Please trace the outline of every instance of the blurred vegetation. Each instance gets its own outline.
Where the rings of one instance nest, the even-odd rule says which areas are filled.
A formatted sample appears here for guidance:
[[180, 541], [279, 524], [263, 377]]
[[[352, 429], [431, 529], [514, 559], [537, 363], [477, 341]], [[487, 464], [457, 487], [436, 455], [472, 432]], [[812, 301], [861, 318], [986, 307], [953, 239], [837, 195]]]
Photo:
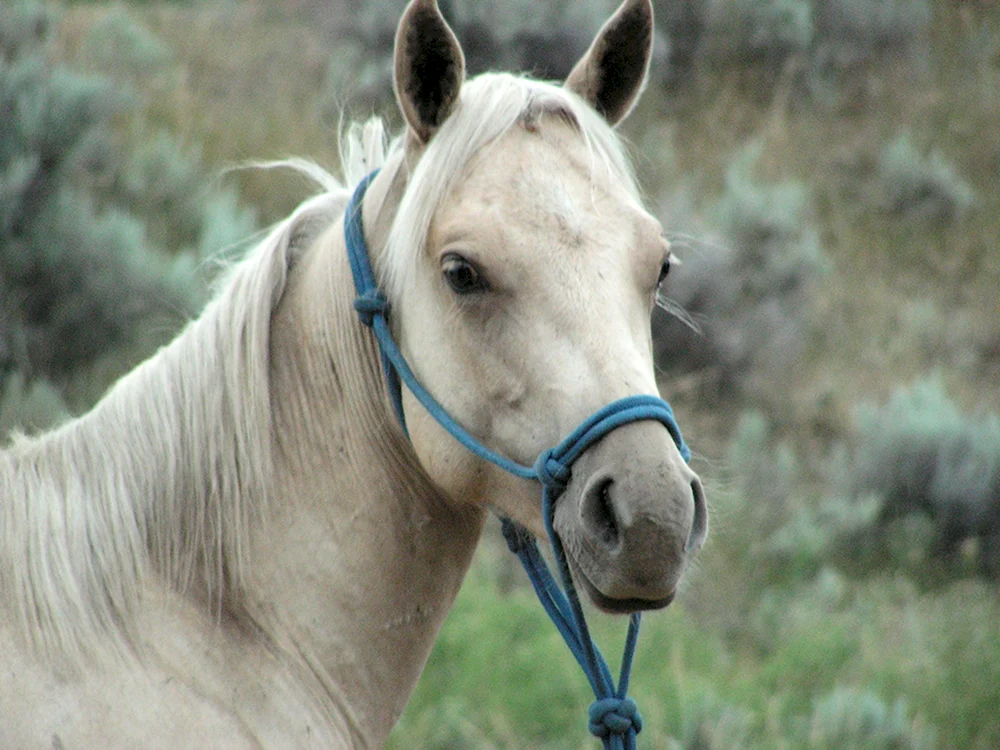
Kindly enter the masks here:
[[[1000, 367], [1000, 5], [970, 0], [656, 0], [658, 35], [651, 87], [624, 129], [636, 153], [641, 182], [683, 262], [671, 275], [664, 303], [687, 320], [658, 311], [653, 334], [664, 386], [696, 452], [695, 467], [710, 482], [712, 532], [684, 594], [669, 612], [646, 617], [632, 687], [646, 720], [643, 746], [674, 748], [992, 748], [1000, 745]], [[301, 0], [18, 3], [0, 5], [0, 109], [19, 113], [0, 119], [0, 432], [36, 427], [86, 406], [123, 368], [164, 338], [205, 299], [198, 264], [252, 231], [252, 213], [236, 199], [241, 194], [267, 223], [283, 217], [305, 194], [296, 181], [249, 170], [232, 176], [240, 191], [222, 189], [210, 175], [244, 161], [302, 154], [334, 167], [339, 113], [395, 115], [389, 86], [392, 34], [403, 3]], [[585, 728], [586, 685], [543, 614], [492, 532], [486, 539], [411, 704], [389, 742], [391, 747], [591, 747]], [[484, 3], [440, 0], [466, 47], [470, 69], [516, 68], [559, 79], [584, 49], [613, 2]], [[617, 657], [625, 628], [617, 620], [595, 617], [605, 652]]]
[[[658, 358], [667, 375], [678, 370], [704, 372], [715, 378], [720, 389], [748, 388], [763, 379], [771, 386], [801, 356], [807, 337], [809, 301], [813, 286], [819, 281], [827, 263], [811, 213], [809, 192], [805, 184], [795, 181], [768, 184], [756, 179], [755, 170], [762, 146], [755, 141], [736, 154], [726, 170], [724, 192], [710, 212], [714, 232], [674, 242], [683, 262], [671, 279], [668, 295], [654, 318], [654, 341]], [[667, 227], [683, 223], [683, 217], [666, 216]], [[668, 214], [681, 213], [675, 206]]]
[[[70, 382], [98, 365], [97, 382], [127, 370], [172, 336], [177, 327], [201, 308], [207, 294], [197, 266], [203, 259], [245, 237], [254, 227], [253, 213], [239, 206], [232, 190], [209, 189], [199, 158], [165, 131], [152, 129], [144, 122], [139, 94], [112, 76], [116, 68], [153, 72], [171, 60], [168, 48], [118, 8], [103, 15], [82, 40], [80, 65], [71, 67], [54, 61], [53, 41], [60, 13], [35, 1], [15, 0], [0, 12], [0, 121], [0, 389], [4, 405], [0, 423], [11, 422], [19, 395], [30, 405], [30, 425], [37, 428], [62, 416], [65, 407], [56, 396], [71, 387]], [[105, 386], [92, 381], [79, 389], [83, 407]], [[53, 405], [48, 420], [40, 413], [43, 402]]]
[[940, 378], [933, 378], [896, 393], [885, 406], [863, 405], [858, 414], [859, 436], [854, 445], [852, 491], [855, 496], [874, 493], [883, 501], [878, 521], [863, 546], [856, 543], [855, 548], [878, 552], [883, 560], [888, 554], [899, 567], [917, 564], [939, 578], [944, 572], [976, 573], [1000, 582], [1000, 420], [994, 413], [975, 417], [962, 413], [942, 387]]

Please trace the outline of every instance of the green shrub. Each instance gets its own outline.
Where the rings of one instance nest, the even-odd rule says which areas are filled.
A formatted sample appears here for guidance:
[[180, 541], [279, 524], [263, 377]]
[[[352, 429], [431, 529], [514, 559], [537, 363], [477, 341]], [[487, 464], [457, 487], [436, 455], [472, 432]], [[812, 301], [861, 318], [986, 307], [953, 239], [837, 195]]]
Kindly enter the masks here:
[[723, 388], [753, 390], [764, 382], [776, 382], [801, 352], [807, 336], [810, 289], [828, 265], [811, 218], [810, 194], [805, 186], [797, 182], [763, 183], [754, 174], [761, 147], [753, 143], [734, 158], [726, 174], [725, 191], [712, 212], [719, 239], [712, 243], [696, 241], [678, 249], [682, 264], [670, 278], [666, 289], [673, 305], [685, 310], [698, 325], [686, 325], [683, 319], [658, 314], [654, 319], [654, 339], [659, 364], [668, 369], [708, 371]]
[[762, 597], [767, 591], [813, 577], [822, 563], [823, 550], [814, 550], [811, 540], [787, 539], [805, 505], [800, 489], [804, 476], [798, 457], [788, 444], [775, 439], [767, 419], [761, 412], [752, 411], [741, 414], [724, 462], [725, 476], [711, 493], [713, 522], [708, 547], [700, 554], [696, 576], [692, 584], [698, 608], [718, 629], [732, 637], [752, 642], [761, 647], [772, 638], [769, 629], [762, 632], [758, 625]]
[[100, 68], [128, 71], [150, 72], [168, 63], [174, 57], [168, 46], [142, 26], [138, 24], [124, 7], [119, 5], [109, 9], [89, 31], [84, 38], [80, 52], [82, 59]]
[[838, 687], [816, 700], [809, 722], [808, 737], [809, 747], [815, 750], [843, 750], [849, 748], [863, 748], [867, 750], [919, 750], [936, 747], [935, 733], [912, 720], [904, 699], [898, 698], [890, 708], [875, 692], [847, 687]]
[[25, 0], [13, 0], [0, 6], [0, 59], [7, 65], [30, 54], [47, 40], [51, 27], [55, 20], [54, 13], [38, 2], [29, 2]]
[[931, 564], [937, 559], [955, 566], [971, 554], [979, 572], [995, 576], [1000, 575], [1000, 420], [994, 414], [973, 418], [961, 412], [945, 391], [939, 378], [931, 378], [899, 391], [883, 406], [866, 405], [858, 411], [851, 490], [858, 497], [877, 494], [884, 506], [869, 541], [891, 557]]
[[810, 489], [810, 477], [799, 452], [787, 441], [775, 439], [769, 420], [759, 410], [742, 413], [730, 444], [726, 466], [731, 477], [731, 506], [724, 514], [727, 525], [747, 532], [726, 540], [730, 564], [744, 569], [755, 582], [754, 591], [789, 582], [812, 581], [830, 571], [844, 539], [870, 528], [883, 506], [874, 498], [858, 499], [839, 494], [820, 494], [817, 498]]
[[[207, 286], [199, 271], [200, 262], [254, 229], [253, 214], [240, 207], [232, 191], [206, 189], [200, 160], [165, 133], [153, 134], [134, 109], [137, 101], [122, 83], [104, 72], [84, 75], [52, 63], [47, 43], [57, 19], [39, 3], [20, 0], [0, 7], [0, 109], [10, 115], [0, 118], [0, 331], [0, 368], [63, 384], [82, 367], [118, 359], [120, 367], [107, 367], [109, 376], [116, 375], [170, 337], [177, 327], [202, 307]], [[100, 64], [111, 71], [159, 61], [170, 55], [163, 44], [131, 22], [124, 9], [110, 10], [84, 43], [100, 50]]]
[[142, 222], [128, 213], [111, 208], [100, 211], [86, 194], [65, 186], [47, 198], [44, 210], [10, 242], [0, 246], [0, 256], [5, 267], [7, 291], [20, 300], [17, 323], [23, 328], [30, 371], [61, 378], [113, 349], [149, 351], [200, 308], [204, 292], [189, 258], [182, 255], [172, 257], [149, 249]]
[[839, 69], [844, 69], [869, 62], [886, 53], [906, 54], [915, 56], [927, 53], [932, 12], [930, 0], [813, 0], [817, 54], [827, 64]]
[[905, 219], [946, 222], [960, 218], [973, 204], [974, 192], [968, 183], [960, 177], [955, 168], [938, 150], [925, 155], [915, 146], [910, 132], [904, 131], [884, 146], [878, 157], [873, 187], [873, 200], [881, 210]]
[[780, 74], [782, 64], [791, 57], [804, 54], [812, 43], [813, 29], [813, 9], [809, 0], [714, 0], [709, 6], [704, 53], [711, 65], [763, 65]]
[[663, 73], [664, 83], [674, 88], [690, 80], [701, 53], [708, 20], [708, 10], [711, 0], [654, 0], [654, 17], [658, 28], [662, 30], [668, 41]]
[[672, 738], [668, 746], [672, 750], [735, 750], [749, 746], [755, 723], [750, 711], [742, 707], [733, 705], [721, 699], [709, 690], [685, 710], [681, 722], [682, 726], [678, 737]]
[[713, 68], [735, 69], [754, 74], [746, 78], [747, 90], [756, 96], [768, 96], [779, 82], [790, 83], [792, 93], [818, 103], [847, 103], [865, 94], [869, 83], [882, 74], [877, 65], [892, 57], [923, 65], [930, 54], [931, 3], [927, 0], [689, 0], [671, 4], [663, 3], [662, 24], [678, 53], [671, 52], [670, 61], [679, 71], [671, 71], [673, 80], [700, 63]]
[[0, 378], [0, 447], [4, 444], [8, 436], [17, 430], [25, 431], [31, 433], [52, 427], [67, 417], [68, 411], [58, 389], [46, 380], [37, 380], [29, 384], [21, 373], [14, 373], [4, 378]]
[[926, 74], [931, 53], [930, 32], [932, 9], [930, 0], [813, 0], [815, 33], [800, 88], [809, 94], [812, 101], [834, 108], [840, 106], [859, 108], [869, 105], [873, 91], [880, 87], [880, 77], [891, 60], [901, 61], [907, 66], [909, 75], [921, 78]]
[[[154, 131], [140, 121], [128, 135], [124, 157], [106, 177], [101, 193], [105, 200], [121, 206], [142, 220], [150, 243], [173, 252], [199, 250], [202, 259], [221, 250], [230, 250], [233, 243], [250, 235], [256, 226], [254, 212], [241, 206], [234, 190], [212, 186], [201, 163], [198, 147], [185, 147], [164, 130]], [[221, 231], [221, 223], [228, 225], [229, 232]], [[214, 239], [206, 234], [206, 229], [211, 227]]]

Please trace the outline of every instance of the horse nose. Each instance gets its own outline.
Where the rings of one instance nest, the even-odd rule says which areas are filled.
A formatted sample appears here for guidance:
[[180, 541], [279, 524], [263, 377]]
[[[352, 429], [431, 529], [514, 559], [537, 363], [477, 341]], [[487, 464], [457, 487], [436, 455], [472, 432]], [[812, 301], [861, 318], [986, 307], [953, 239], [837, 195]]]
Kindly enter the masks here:
[[708, 535], [708, 515], [703, 484], [681, 456], [670, 434], [659, 424], [650, 420], [621, 426], [578, 457], [564, 495], [554, 505], [554, 532], [561, 538], [571, 570], [598, 607], [615, 613], [665, 607], [672, 601], [683, 574]]
[[[637, 512], [627, 497], [623, 499], [620, 485], [610, 475], [592, 477], [584, 491], [580, 504], [580, 515], [582, 524], [591, 538], [611, 553], [619, 552], [631, 536], [642, 537], [645, 533], [643, 527], [648, 524], [658, 528], [663, 525], [663, 520], [648, 513]], [[684, 542], [680, 551], [682, 555], [694, 555], [702, 546], [707, 535], [707, 510], [704, 491], [701, 481], [697, 475], [693, 475], [688, 486], [688, 492], [677, 493], [678, 497], [666, 498], [667, 515], [676, 517], [677, 524], [683, 526], [690, 507], [690, 526], [686, 535], [680, 535]]]
[[622, 545], [621, 530], [624, 523], [620, 508], [613, 498], [614, 481], [608, 477], [600, 477], [590, 483], [584, 493], [580, 507], [581, 519], [584, 527], [591, 537], [610, 550], [615, 551]]
[[613, 595], [645, 598], [670, 597], [686, 564], [704, 544], [708, 528], [708, 516], [704, 490], [700, 478], [689, 470], [667, 475], [657, 472], [645, 482], [632, 471], [617, 477], [601, 471], [590, 478], [581, 495], [578, 509], [580, 522], [589, 547], [614, 570], [618, 584]]

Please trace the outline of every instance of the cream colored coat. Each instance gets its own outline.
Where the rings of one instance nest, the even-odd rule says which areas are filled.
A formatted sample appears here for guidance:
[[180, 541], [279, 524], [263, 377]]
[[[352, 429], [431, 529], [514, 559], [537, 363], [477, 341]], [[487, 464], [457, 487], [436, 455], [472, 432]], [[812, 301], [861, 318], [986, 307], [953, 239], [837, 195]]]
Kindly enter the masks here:
[[[540, 533], [540, 490], [466, 453], [406, 394], [408, 442], [393, 419], [371, 333], [357, 322], [342, 234], [347, 189], [313, 166], [298, 165], [321, 181], [327, 192], [307, 202], [236, 268], [206, 311], [171, 344], [120, 382], [92, 412], [42, 437], [18, 439], [0, 458], [0, 748], [320, 748], [380, 746], [401, 713], [465, 574], [490, 506]], [[460, 422], [493, 449], [527, 464], [599, 406], [628, 394], [655, 393], [648, 315], [669, 250], [658, 224], [642, 207], [613, 125], [629, 111], [644, 82], [653, 28], [648, 1], [627, 0], [562, 88], [501, 74], [465, 81], [459, 46], [431, 0], [414, 0], [399, 25], [395, 85], [408, 132], [388, 149], [377, 121], [346, 136], [345, 169], [348, 187], [370, 168], [383, 167], [364, 202], [368, 242], [391, 300], [395, 334], [418, 376]], [[581, 458], [556, 520], [580, 583], [597, 603], [610, 610], [665, 606], [706, 531], [701, 487], [660, 424], [636, 423], [615, 432]], [[444, 270], [457, 260], [470, 264], [485, 284], [474, 295], [455, 293]]]

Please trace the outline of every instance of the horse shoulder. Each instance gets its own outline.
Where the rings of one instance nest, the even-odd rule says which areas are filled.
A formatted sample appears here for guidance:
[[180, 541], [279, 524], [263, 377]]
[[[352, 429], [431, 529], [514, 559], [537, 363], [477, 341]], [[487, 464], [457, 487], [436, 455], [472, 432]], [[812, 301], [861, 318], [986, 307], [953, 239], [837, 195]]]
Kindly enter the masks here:
[[140, 656], [102, 656], [82, 668], [45, 663], [0, 619], [0, 750], [60, 750], [64, 748], [191, 748], [330, 747], [339, 745], [292, 680], [263, 645], [254, 645], [245, 634], [234, 637], [223, 623], [201, 612], [176, 595], [165, 594], [144, 605], [139, 622]]

